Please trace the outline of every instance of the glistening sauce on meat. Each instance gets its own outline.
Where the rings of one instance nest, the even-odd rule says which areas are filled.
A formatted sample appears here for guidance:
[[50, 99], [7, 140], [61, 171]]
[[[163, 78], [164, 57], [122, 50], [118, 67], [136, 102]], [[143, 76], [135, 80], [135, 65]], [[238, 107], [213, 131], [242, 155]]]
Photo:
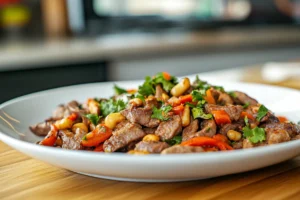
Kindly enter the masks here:
[[284, 117], [276, 117], [266, 106], [261, 104], [255, 99], [240, 91], [225, 91], [223, 87], [209, 84], [198, 77], [191, 83], [187, 77], [180, 80], [165, 72], [161, 72], [152, 77], [146, 77], [144, 83], [135, 89], [125, 89], [114, 85], [115, 95], [108, 99], [99, 98], [89, 99], [82, 104], [74, 100], [64, 105], [59, 105], [48, 119], [30, 127], [31, 131], [37, 135], [46, 137], [37, 144], [48, 146], [73, 150], [82, 150], [100, 152], [120, 152], [139, 155], [150, 154], [202, 153], [212, 151], [224, 151], [270, 145], [300, 139], [300, 126], [289, 121]]

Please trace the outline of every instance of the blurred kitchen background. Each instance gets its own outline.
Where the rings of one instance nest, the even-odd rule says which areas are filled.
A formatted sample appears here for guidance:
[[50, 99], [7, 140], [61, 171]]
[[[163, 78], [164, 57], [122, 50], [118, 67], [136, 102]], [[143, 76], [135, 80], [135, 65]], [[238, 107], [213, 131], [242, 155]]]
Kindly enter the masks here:
[[[159, 71], [167, 71], [174, 75], [183, 75], [195, 73], [204, 73], [208, 76], [217, 76], [229, 80], [243, 80], [253, 82], [267, 82], [266, 77], [262, 72], [268, 70], [257, 67], [243, 68], [247, 66], [260, 66], [267, 62], [295, 62], [300, 61], [300, 0], [40, 0], [0, 0], [0, 85], [1, 91], [0, 102], [25, 94], [45, 89], [82, 83], [137, 79], [142, 79], [146, 75], [152, 75]], [[295, 63], [290, 65], [280, 65], [274, 76], [283, 74], [282, 69], [288, 69], [289, 73], [296, 69], [300, 69], [299, 64]], [[296, 78], [286, 86], [295, 87], [300, 87], [300, 83]], [[269, 71], [276, 72], [271, 69], [279, 63], [269, 64]], [[214, 74], [214, 70], [221, 70]], [[279, 81], [285, 78], [280, 77]]]

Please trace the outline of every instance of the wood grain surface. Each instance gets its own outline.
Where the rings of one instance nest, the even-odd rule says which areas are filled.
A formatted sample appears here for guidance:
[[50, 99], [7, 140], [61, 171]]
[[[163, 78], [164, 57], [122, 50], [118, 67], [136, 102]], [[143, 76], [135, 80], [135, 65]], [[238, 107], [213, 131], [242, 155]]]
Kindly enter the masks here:
[[[9, 199], [41, 199], [45, 200], [50, 199], [81, 199], [85, 200], [102, 199], [123, 199], [127, 200], [136, 199], [186, 199], [190, 200], [197, 199], [209, 199], [222, 200], [228, 199], [232, 200], [241, 199], [245, 200], [250, 199], [279, 200], [300, 200], [300, 157], [272, 166], [253, 171], [204, 180], [174, 183], [137, 183], [116, 181], [94, 178], [82, 175], [52, 166], [37, 160], [30, 158], [6, 145], [0, 141], [0, 200]], [[300, 88], [300, 82], [294, 82], [293, 87]], [[258, 73], [252, 71], [253, 75]]]

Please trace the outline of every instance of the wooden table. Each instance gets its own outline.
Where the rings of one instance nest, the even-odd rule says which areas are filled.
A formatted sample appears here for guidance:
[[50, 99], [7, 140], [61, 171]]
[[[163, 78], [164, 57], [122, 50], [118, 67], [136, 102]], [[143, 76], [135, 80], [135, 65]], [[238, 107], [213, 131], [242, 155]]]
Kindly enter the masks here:
[[0, 199], [77, 199], [91, 200], [92, 199], [141, 199], [228, 199], [232, 200], [239, 199], [277, 199], [300, 200], [300, 157], [295, 158], [280, 164], [253, 171], [204, 180], [176, 183], [137, 183], [114, 181], [94, 178], [78, 174], [52, 166], [26, 156], [11, 148], [0, 141]]

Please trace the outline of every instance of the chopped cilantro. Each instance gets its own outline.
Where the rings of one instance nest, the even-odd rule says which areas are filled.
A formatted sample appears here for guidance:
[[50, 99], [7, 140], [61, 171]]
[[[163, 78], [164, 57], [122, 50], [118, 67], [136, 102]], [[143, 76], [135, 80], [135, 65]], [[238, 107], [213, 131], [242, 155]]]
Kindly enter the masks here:
[[257, 117], [256, 117], [259, 122], [268, 112], [268, 109], [263, 105], [262, 104], [259, 108], [257, 115]]
[[114, 86], [114, 90], [116, 95], [120, 95], [126, 93], [128, 93], [127, 90], [124, 89], [119, 87], [115, 84]]
[[164, 140], [165, 142], [172, 146], [178, 144], [180, 144], [182, 141], [182, 136], [177, 135], [179, 136], [174, 136], [172, 139]]
[[160, 120], [165, 121], [169, 119], [168, 114], [168, 112], [172, 110], [172, 106], [168, 105], [166, 106], [164, 105], [159, 109], [154, 106], [153, 109], [153, 115], [152, 113], [151, 118], [155, 118]]
[[81, 139], [87, 141], [86, 135]]
[[102, 116], [99, 116], [95, 114], [86, 114], [88, 115], [84, 115], [95, 125], [97, 125], [98, 124], [101, 117]]
[[201, 91], [195, 90], [193, 90], [191, 94], [193, 99], [193, 101], [200, 101], [204, 100], [205, 92], [204, 90], [199, 90]]
[[173, 76], [172, 75], [170, 80], [166, 80], [164, 77], [162, 72], [159, 72], [161, 73], [156, 74], [154, 78], [153, 79], [153, 83], [156, 84], [162, 84], [164, 90], [168, 92], [175, 86], [176, 83], [177, 85], [177, 78]]
[[247, 127], [249, 125], [248, 118], [249, 117], [245, 116], [244, 121]]
[[231, 92], [227, 92], [232, 98], [236, 98], [237, 96], [235, 92], [233, 91], [229, 91]]
[[213, 115], [204, 113], [203, 108], [195, 107], [193, 108], [192, 109], [192, 114], [194, 119], [199, 118], [206, 119], [210, 119], [213, 117], [211, 116]]
[[265, 131], [263, 128], [256, 127], [253, 129], [252, 130], [249, 126], [245, 126], [243, 129], [243, 133], [244, 137], [245, 137], [251, 142], [253, 143], [264, 142], [262, 141], [266, 140], [266, 136]]
[[140, 99], [144, 102], [145, 101], [145, 97], [142, 95], [138, 93], [135, 95], [135, 98], [139, 98]]
[[222, 92], [225, 92], [224, 88], [221, 86], [212, 86], [215, 87], [213, 88]]
[[107, 101], [103, 101], [100, 103], [100, 107], [102, 115], [105, 117], [111, 113], [118, 112], [125, 109], [126, 105], [123, 100], [115, 100], [111, 99]]
[[138, 91], [138, 93], [144, 96], [148, 96], [154, 94], [155, 92], [154, 85], [153, 87], [153, 82], [151, 78], [152, 77], [146, 76], [145, 79], [145, 83], [144, 81], [143, 85], [139, 86]]
[[212, 86], [205, 81], [200, 80], [198, 75], [196, 75], [196, 79], [193, 84], [193, 88], [196, 89], [200, 89], [205, 90], [205, 91], [211, 87]]
[[244, 110], [245, 109], [248, 108], [250, 104], [249, 103], [248, 101], [247, 103], [243, 105]]

